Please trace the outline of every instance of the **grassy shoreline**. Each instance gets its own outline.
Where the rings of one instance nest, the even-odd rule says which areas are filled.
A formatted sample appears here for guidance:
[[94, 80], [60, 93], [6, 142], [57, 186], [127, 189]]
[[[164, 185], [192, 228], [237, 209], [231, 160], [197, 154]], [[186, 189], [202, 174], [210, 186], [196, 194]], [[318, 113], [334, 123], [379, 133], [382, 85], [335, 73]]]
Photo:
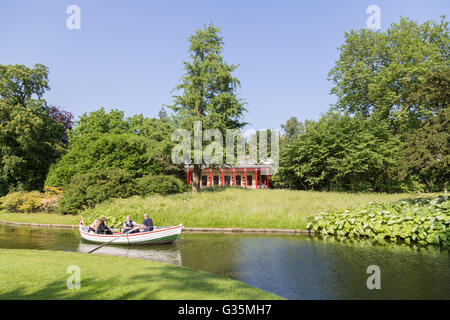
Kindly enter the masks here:
[[251, 190], [227, 189], [222, 191], [208, 191], [195, 194], [190, 193], [170, 196], [155, 196], [146, 198], [136, 197], [125, 199], [116, 199], [99, 204], [95, 208], [85, 210], [81, 213], [85, 222], [89, 222], [98, 217], [106, 216], [112, 224], [117, 224], [122, 222], [126, 215], [130, 215], [136, 222], [141, 222], [144, 213], [148, 213], [156, 225], [176, 225], [181, 223], [186, 227], [239, 228], [260, 228], [293, 229], [306, 230], [307, 216], [316, 215], [322, 212], [332, 212], [343, 209], [356, 208], [371, 202], [380, 202], [395, 201], [400, 199], [418, 197], [424, 195], [398, 194], [381, 194], [369, 193], [359, 194], [328, 192], [319, 192], [280, 190]]
[[[370, 202], [388, 202], [407, 198], [432, 197], [438, 194], [387, 194], [365, 193], [357, 194], [347, 193], [280, 190], [251, 190], [227, 189], [222, 191], [201, 192], [197, 194], [188, 193], [170, 196], [136, 197], [124, 199], [113, 199], [81, 212], [85, 223], [90, 223], [95, 218], [106, 216], [111, 224], [120, 224], [127, 214], [131, 216], [134, 221], [141, 222], [144, 213], [149, 213], [156, 225], [176, 225], [181, 223], [186, 227], [211, 228], [261, 228], [290, 229], [305, 230], [308, 216], [345, 209], [357, 208]], [[13, 213], [2, 211], [0, 215], [0, 220], [29, 223], [54, 224], [78, 224], [80, 216], [34, 213], [27, 214], [21, 213]]]
[[[278, 296], [235, 280], [228, 279], [205, 272], [151, 261], [130, 258], [95, 255], [90, 255], [82, 253], [17, 249], [0, 249], [0, 299], [84, 299], [172, 299], [176, 300], [187, 299], [283, 299]], [[69, 266], [79, 266], [81, 280], [79, 289], [67, 289], [67, 282], [71, 274], [67, 272]]]
[[45, 224], [73, 225], [77, 225], [79, 221], [79, 216], [69, 215], [64, 215], [52, 213], [19, 213], [3, 211], [0, 211], [0, 220], [5, 220], [5, 221], [26, 223]]

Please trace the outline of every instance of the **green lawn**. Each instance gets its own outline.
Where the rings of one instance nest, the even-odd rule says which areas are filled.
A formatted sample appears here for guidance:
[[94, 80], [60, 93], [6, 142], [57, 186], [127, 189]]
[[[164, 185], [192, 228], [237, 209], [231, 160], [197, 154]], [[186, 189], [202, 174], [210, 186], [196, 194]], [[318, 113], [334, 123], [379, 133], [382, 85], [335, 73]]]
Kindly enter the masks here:
[[4, 211], [0, 211], [0, 220], [10, 221], [17, 222], [34, 223], [43, 224], [58, 224], [75, 225], [79, 223], [79, 216], [69, 215], [65, 215], [45, 213], [15, 213]]
[[[281, 299], [278, 296], [250, 286], [238, 281], [224, 278], [208, 273], [162, 263], [130, 258], [64, 252], [33, 250], [18, 250], [0, 249], [0, 300], [7, 299], [176, 299]], [[72, 275], [66, 272], [69, 266], [78, 266], [80, 270], [80, 289], [67, 289], [67, 280]]]
[[[231, 189], [220, 191], [205, 191], [195, 194], [189, 193], [170, 196], [155, 196], [146, 198], [138, 197], [110, 200], [98, 205], [94, 208], [81, 212], [86, 223], [90, 223], [93, 219], [105, 216], [117, 223], [123, 221], [126, 215], [131, 215], [134, 221], [141, 222], [143, 213], [149, 213], [155, 224], [161, 226], [183, 224], [187, 227], [246, 228], [306, 229], [306, 217], [325, 211], [330, 212], [346, 208], [355, 208], [370, 202], [379, 202], [394, 201], [399, 199], [436, 196], [438, 194], [396, 194], [362, 193], [315, 192], [284, 190], [257, 190]], [[0, 212], [0, 220], [4, 220], [35, 223], [62, 224], [78, 224], [79, 216], [43, 214], [25, 214]]]

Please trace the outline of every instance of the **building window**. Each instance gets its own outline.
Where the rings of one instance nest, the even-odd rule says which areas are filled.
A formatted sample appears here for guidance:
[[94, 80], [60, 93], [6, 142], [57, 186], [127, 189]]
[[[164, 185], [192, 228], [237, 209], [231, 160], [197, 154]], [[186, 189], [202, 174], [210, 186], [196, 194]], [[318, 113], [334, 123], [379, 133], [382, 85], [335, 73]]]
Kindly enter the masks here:
[[207, 176], [203, 175], [205, 176], [202, 176], [202, 186], [207, 186]]
[[252, 186], [252, 180], [253, 176], [252, 175], [248, 175], [250, 176], [247, 176], [247, 186]]
[[241, 186], [241, 175], [236, 175], [236, 186]]
[[214, 185], [219, 185], [219, 176], [218, 175], [214, 175], [213, 178]]
[[226, 186], [230, 186], [230, 176], [226, 175], [224, 177], [224, 183]]

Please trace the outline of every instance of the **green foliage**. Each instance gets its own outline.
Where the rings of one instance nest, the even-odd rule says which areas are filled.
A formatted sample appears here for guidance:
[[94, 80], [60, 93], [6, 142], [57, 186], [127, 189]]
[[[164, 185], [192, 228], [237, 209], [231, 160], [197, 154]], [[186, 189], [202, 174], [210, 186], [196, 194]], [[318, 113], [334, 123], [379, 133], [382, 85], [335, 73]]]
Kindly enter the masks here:
[[140, 114], [124, 120], [122, 111], [112, 110], [107, 114], [102, 108], [96, 111], [81, 116], [75, 128], [69, 138], [69, 150], [58, 162], [51, 167], [45, 185], [54, 186], [65, 186], [75, 174], [86, 173], [92, 169], [113, 168], [124, 169], [134, 177], [141, 177], [148, 174], [170, 174], [181, 175], [182, 170], [179, 166], [175, 166], [170, 160], [171, 148], [173, 144], [170, 140], [170, 136], [173, 129], [172, 123], [167, 119], [160, 120], [151, 118], [145, 118]]
[[11, 105], [16, 105], [27, 106], [34, 97], [41, 98], [45, 92], [45, 91], [50, 89], [48, 85], [48, 68], [41, 64], [36, 64], [33, 68], [29, 68], [24, 65], [0, 65], [0, 97], [5, 100]]
[[304, 133], [305, 133], [306, 127], [307, 126], [309, 125], [310, 121], [306, 120], [305, 122], [298, 121], [297, 117], [290, 117], [286, 122], [285, 124], [281, 124], [281, 127], [283, 131], [282, 140], [282, 142], [289, 142], [295, 139], [300, 135]]
[[48, 88], [47, 81], [48, 68], [37, 64], [34, 69], [19, 65], [0, 65], [0, 124], [0, 182], [0, 195], [19, 190], [38, 190], [42, 189], [50, 164], [56, 160], [63, 151], [61, 141], [64, 134], [64, 126], [49, 117], [49, 113], [45, 100], [40, 99]]
[[1, 198], [0, 197], [1, 204], [1, 208], [10, 211], [15, 211], [21, 206], [22, 202], [22, 198], [25, 192], [21, 191], [22, 192], [13, 192]]
[[151, 173], [162, 173], [163, 167], [151, 152], [152, 146], [156, 144], [152, 140], [129, 133], [122, 134], [104, 134], [98, 135], [90, 134], [79, 137], [73, 142], [72, 141], [68, 152], [63, 156], [61, 160], [51, 167], [46, 181], [46, 185], [53, 186], [63, 186], [68, 184], [74, 175], [86, 173], [92, 170], [107, 168], [120, 168], [128, 172], [134, 177], [139, 177]]
[[65, 186], [62, 198], [59, 203], [59, 210], [63, 213], [75, 213], [81, 209], [94, 206], [98, 203], [111, 198], [126, 198], [132, 195], [137, 194], [132, 175], [121, 169], [96, 169], [83, 174], [76, 175], [71, 180], [69, 184]]
[[450, 204], [449, 197], [440, 196], [434, 199], [416, 199], [404, 200], [391, 203], [385, 203], [371, 204], [363, 208], [351, 210], [346, 210], [334, 213], [323, 213], [313, 217], [309, 217], [307, 228], [325, 235], [335, 235], [341, 237], [367, 237], [382, 241], [386, 239], [393, 241], [402, 240], [409, 244], [415, 242], [424, 245], [430, 244], [447, 246], [450, 242]]
[[351, 31], [345, 34], [345, 42], [340, 49], [340, 56], [335, 66], [329, 73], [329, 78], [335, 84], [330, 93], [336, 94], [338, 98], [337, 107], [351, 113], [358, 113], [364, 116], [369, 116], [374, 113], [383, 119], [389, 119], [394, 131], [402, 132], [408, 129], [417, 127], [422, 119], [431, 115], [436, 109], [436, 105], [424, 103], [422, 99], [412, 99], [414, 92], [425, 84], [430, 74], [436, 70], [443, 70], [448, 69], [450, 46], [450, 40], [448, 32], [448, 24], [443, 17], [439, 24], [431, 21], [420, 24], [402, 17], [398, 24], [394, 23], [384, 32], [363, 29], [356, 31]]
[[40, 211], [43, 212], [53, 212], [56, 208], [60, 196], [55, 189], [50, 192], [46, 191], [45, 194], [37, 191], [25, 192], [13, 192], [1, 198], [0, 199], [0, 208], [8, 211], [17, 212], [23, 212], [27, 213]]
[[156, 194], [163, 195], [167, 195], [179, 193], [184, 191], [186, 185], [179, 179], [172, 176], [162, 175], [148, 175], [143, 177], [136, 180], [136, 186], [140, 195], [144, 195], [143, 196]]
[[310, 122], [303, 133], [296, 139], [282, 149], [280, 155], [280, 183], [289, 187], [299, 189], [361, 191], [391, 191], [395, 186], [393, 167], [394, 169], [397, 165], [400, 140], [389, 133], [388, 124], [384, 121], [377, 121], [373, 119], [364, 119], [358, 116], [352, 117], [330, 112], [324, 116], [317, 122]]
[[450, 119], [450, 109], [448, 107], [439, 111], [437, 115], [431, 117], [422, 123], [421, 127], [406, 136], [402, 151], [402, 174], [406, 176], [416, 176], [419, 181], [426, 185], [429, 191], [444, 190], [447, 186], [450, 179], [450, 129], [449, 125]]

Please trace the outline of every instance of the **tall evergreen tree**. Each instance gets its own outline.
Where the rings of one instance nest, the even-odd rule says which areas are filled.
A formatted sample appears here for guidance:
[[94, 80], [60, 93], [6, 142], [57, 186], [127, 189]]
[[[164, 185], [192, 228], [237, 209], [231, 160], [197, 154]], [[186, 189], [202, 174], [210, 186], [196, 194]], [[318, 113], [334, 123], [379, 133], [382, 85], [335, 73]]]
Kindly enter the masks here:
[[[219, 34], [221, 30], [211, 24], [199, 30], [189, 37], [190, 47], [190, 61], [184, 62], [185, 73], [180, 84], [175, 88], [182, 93], [174, 96], [174, 104], [170, 107], [175, 113], [175, 118], [179, 127], [184, 128], [193, 134], [195, 121], [202, 121], [202, 131], [214, 128], [220, 130], [224, 135], [226, 129], [238, 129], [243, 127], [246, 123], [241, 120], [245, 111], [244, 102], [237, 95], [237, 89], [240, 85], [239, 80], [231, 75], [238, 66], [227, 64], [222, 57], [223, 39]], [[194, 163], [192, 182], [192, 188], [194, 192], [198, 191], [200, 184], [201, 165], [206, 162], [202, 156], [202, 164]]]

